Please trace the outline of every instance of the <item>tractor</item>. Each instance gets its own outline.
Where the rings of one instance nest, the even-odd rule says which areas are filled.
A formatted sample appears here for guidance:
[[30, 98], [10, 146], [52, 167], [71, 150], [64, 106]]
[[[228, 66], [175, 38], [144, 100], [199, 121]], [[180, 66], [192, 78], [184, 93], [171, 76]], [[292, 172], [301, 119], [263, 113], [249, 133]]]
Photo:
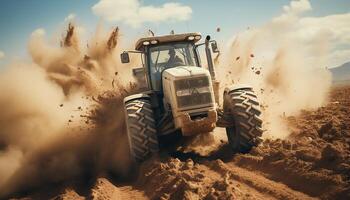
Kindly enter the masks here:
[[[159, 151], [159, 137], [179, 131], [183, 137], [204, 133], [212, 132], [216, 126], [226, 128], [228, 142], [234, 153], [244, 153], [248, 152], [261, 141], [262, 132], [262, 124], [260, 106], [256, 95], [250, 85], [235, 85], [225, 88], [223, 95], [222, 107], [219, 102], [219, 88], [220, 84], [216, 77], [212, 59], [212, 53], [219, 53], [216, 41], [207, 36], [204, 42], [200, 43], [202, 37], [200, 33], [186, 33], [182, 34], [174, 34], [141, 38], [136, 42], [135, 50], [124, 51], [121, 55], [121, 63], [130, 63], [130, 53], [141, 53], [142, 67], [133, 69], [133, 73], [142, 89], [140, 93], [131, 95], [124, 98], [124, 109], [131, 159], [138, 163], [143, 161], [153, 154]], [[202, 65], [198, 48], [204, 45], [206, 54], [207, 66]]]

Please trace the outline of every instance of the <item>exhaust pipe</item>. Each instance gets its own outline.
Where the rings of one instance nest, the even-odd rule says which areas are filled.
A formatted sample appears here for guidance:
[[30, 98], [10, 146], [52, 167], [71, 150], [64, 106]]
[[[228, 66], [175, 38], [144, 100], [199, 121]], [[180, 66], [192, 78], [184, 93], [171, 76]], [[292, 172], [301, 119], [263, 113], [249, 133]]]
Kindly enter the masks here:
[[205, 45], [205, 49], [207, 60], [208, 68], [211, 75], [212, 82], [216, 80], [216, 76], [215, 71], [213, 65], [212, 57], [211, 55], [211, 51], [209, 47], [210, 37], [209, 35], [206, 36]]
[[215, 71], [213, 64], [210, 47], [209, 46], [210, 40], [210, 36], [208, 35], [206, 36], [205, 45], [205, 49], [207, 61], [208, 67], [208, 69], [210, 73], [212, 81], [212, 84], [214, 92], [215, 101], [219, 106], [219, 94], [220, 82], [216, 80], [216, 76]]

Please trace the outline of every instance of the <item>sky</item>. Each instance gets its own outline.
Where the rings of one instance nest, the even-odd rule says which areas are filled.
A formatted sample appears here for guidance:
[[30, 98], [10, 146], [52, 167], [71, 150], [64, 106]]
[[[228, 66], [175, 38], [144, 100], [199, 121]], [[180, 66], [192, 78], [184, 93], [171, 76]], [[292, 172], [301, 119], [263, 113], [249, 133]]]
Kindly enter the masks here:
[[[226, 42], [228, 38], [250, 27], [260, 27], [275, 17], [287, 12], [285, 6], [299, 1], [279, 0], [249, 0], [243, 1], [223, 0], [219, 1], [203, 0], [173, 0], [167, 1], [161, 0], [51, 0], [0, 0], [0, 67], [16, 60], [29, 57], [27, 51], [27, 44], [32, 32], [38, 29], [44, 29], [49, 39], [60, 37], [69, 20], [73, 21], [84, 29], [86, 39], [93, 34], [98, 24], [102, 23], [107, 29], [112, 27], [119, 26], [123, 34], [124, 41], [132, 41], [138, 37], [144, 35], [149, 28], [157, 34], [166, 34], [173, 30], [177, 33], [184, 32], [200, 32], [204, 35], [210, 34], [220, 42]], [[350, 35], [350, 24], [344, 24], [348, 18], [350, 23], [350, 0], [300, 0], [301, 5], [310, 4], [310, 8], [303, 11], [302, 15], [305, 19], [302, 23], [311, 23], [311, 27], [322, 26], [326, 28], [340, 21], [339, 26], [342, 30], [329, 30], [333, 36], [329, 38], [334, 40], [334, 49], [330, 65], [337, 65], [350, 59]], [[216, 27], [220, 27], [221, 32], [216, 32]], [[329, 19], [327, 24], [325, 19]], [[332, 18], [329, 16], [337, 16]]]

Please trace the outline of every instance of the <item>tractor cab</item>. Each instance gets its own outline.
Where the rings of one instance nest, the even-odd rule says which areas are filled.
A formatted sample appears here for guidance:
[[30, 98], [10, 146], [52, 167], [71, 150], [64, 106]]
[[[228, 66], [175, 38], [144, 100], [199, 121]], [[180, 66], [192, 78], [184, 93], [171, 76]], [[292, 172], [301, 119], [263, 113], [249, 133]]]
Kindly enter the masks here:
[[149, 89], [156, 91], [162, 91], [162, 74], [164, 70], [175, 67], [189, 66], [194, 67], [199, 67], [201, 66], [196, 44], [201, 38], [200, 33], [188, 33], [184, 34], [178, 34], [162, 36], [141, 38], [136, 42], [135, 49], [137, 51], [125, 51], [121, 56], [123, 64], [129, 62], [129, 57], [128, 53], [141, 53], [143, 57], [142, 61], [144, 66], [143, 70], [138, 69], [144, 73], [138, 73], [138, 75], [134, 73], [135, 76], [142, 76], [146, 75], [147, 84]]

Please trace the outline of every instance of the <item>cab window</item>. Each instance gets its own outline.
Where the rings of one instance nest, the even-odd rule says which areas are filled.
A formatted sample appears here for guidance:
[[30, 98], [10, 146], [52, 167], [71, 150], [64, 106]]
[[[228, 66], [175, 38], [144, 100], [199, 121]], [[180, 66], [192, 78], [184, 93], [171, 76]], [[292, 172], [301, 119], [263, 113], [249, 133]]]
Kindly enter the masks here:
[[183, 66], [199, 66], [195, 57], [195, 50], [193, 44], [189, 43], [174, 43], [172, 44], [166, 44], [152, 47], [149, 49], [150, 59], [150, 69], [151, 83], [154, 90], [160, 90], [161, 84], [161, 75], [163, 70], [174, 67]]

